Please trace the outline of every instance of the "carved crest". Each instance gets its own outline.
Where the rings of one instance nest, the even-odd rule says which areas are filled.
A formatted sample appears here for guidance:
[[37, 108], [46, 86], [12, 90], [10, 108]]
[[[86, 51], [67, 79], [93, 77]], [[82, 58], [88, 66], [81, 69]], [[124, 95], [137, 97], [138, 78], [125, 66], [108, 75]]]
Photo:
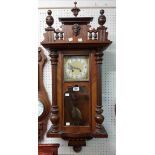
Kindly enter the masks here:
[[80, 26], [79, 24], [75, 24], [72, 26], [73, 34], [73, 35], [78, 36], [80, 32], [81, 27]]

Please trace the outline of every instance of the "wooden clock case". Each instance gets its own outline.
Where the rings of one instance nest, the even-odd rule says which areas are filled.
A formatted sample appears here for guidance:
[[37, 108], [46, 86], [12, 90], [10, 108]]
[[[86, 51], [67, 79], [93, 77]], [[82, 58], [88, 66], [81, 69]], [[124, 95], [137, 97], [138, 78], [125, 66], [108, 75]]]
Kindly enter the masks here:
[[58, 155], [58, 152], [59, 144], [39, 144], [38, 147], [38, 155]]
[[[98, 19], [99, 27], [95, 28], [91, 28], [90, 23], [93, 19], [93, 17], [77, 17], [78, 13], [80, 9], [76, 7], [76, 2], [75, 6], [72, 10], [75, 17], [63, 17], [58, 19], [62, 24], [62, 29], [56, 29], [52, 27], [54, 20], [52, 16], [52, 11], [48, 9], [48, 15], [46, 18], [46, 23], [48, 26], [45, 30], [44, 39], [40, 44], [47, 49], [51, 58], [52, 85], [52, 108], [50, 118], [52, 125], [47, 134], [48, 137], [55, 137], [62, 138], [69, 141], [68, 145], [73, 147], [74, 151], [78, 152], [81, 150], [82, 146], [86, 146], [86, 140], [94, 138], [107, 138], [108, 135], [103, 125], [104, 117], [102, 114], [102, 85], [101, 68], [102, 62], [103, 52], [112, 42], [108, 38], [108, 34], [107, 29], [104, 25], [106, 21], [106, 18], [104, 14], [104, 10], [100, 10], [100, 15]], [[84, 86], [87, 91], [88, 103], [89, 107], [83, 106], [82, 112], [88, 111], [88, 124], [84, 126], [79, 125], [73, 126], [64, 126], [64, 94], [69, 87], [73, 87], [76, 86], [80, 87]], [[88, 56], [90, 69], [89, 72], [90, 73], [88, 81], [80, 81], [64, 82], [64, 75], [63, 58], [65, 55], [76, 56]], [[76, 95], [82, 103], [81, 95], [77, 94]]]
[[44, 86], [43, 79], [43, 69], [45, 64], [47, 60], [46, 55], [45, 57], [44, 52], [42, 48], [40, 46], [38, 49], [38, 101], [39, 99], [44, 106], [44, 110], [42, 114], [38, 117], [38, 139], [40, 140], [42, 139], [44, 134], [47, 129], [47, 122], [49, 118], [50, 111], [51, 105], [49, 100], [48, 97], [47, 93]]

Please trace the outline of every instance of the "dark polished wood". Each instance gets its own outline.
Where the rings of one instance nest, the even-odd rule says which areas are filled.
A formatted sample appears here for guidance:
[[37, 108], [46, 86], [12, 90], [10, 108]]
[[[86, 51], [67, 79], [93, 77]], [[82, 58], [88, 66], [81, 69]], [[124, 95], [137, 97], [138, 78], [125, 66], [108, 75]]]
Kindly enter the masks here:
[[93, 17], [75, 17], [77, 18], [71, 17], [60, 17], [59, 20], [62, 24], [68, 24], [69, 26], [69, 24], [73, 25], [74, 23], [85, 24], [89, 24], [93, 19]]
[[104, 120], [104, 116], [102, 114], [103, 111], [102, 106], [102, 77], [101, 75], [102, 71], [101, 67], [102, 61], [103, 52], [101, 51], [97, 51], [99, 52], [96, 52], [95, 57], [96, 55], [97, 72], [98, 73], [97, 76], [97, 95], [98, 93], [97, 98], [96, 113], [96, 118], [95, 116], [96, 122], [96, 132], [100, 132], [102, 128], [102, 124]]
[[39, 144], [38, 147], [38, 155], [58, 155], [58, 152], [59, 144]]
[[77, 5], [77, 2], [74, 2], [75, 6], [70, 10], [72, 11], [74, 16], [77, 17], [78, 14], [80, 10], [76, 5]]
[[70, 50], [77, 49], [96, 49], [98, 48], [104, 50], [112, 43], [108, 41], [103, 43], [101, 42], [90, 41], [84, 44], [80, 43], [68, 43], [67, 41], [67, 45], [64, 41], [62, 42], [56, 43], [50, 44], [52, 43], [46, 43], [42, 42], [41, 44], [46, 48], [48, 49], [53, 48], [54, 50], [54, 48], [56, 49], [63, 50], [64, 48], [69, 50], [70, 48]]
[[45, 132], [46, 132], [47, 126], [47, 122], [49, 117], [50, 109], [51, 105], [49, 100], [48, 97], [47, 93], [44, 86], [43, 79], [43, 69], [45, 64], [47, 60], [46, 55], [45, 57], [44, 52], [42, 48], [40, 46], [38, 49], [38, 99], [42, 102], [44, 106], [44, 110], [42, 114], [38, 117], [38, 139], [40, 140], [42, 139]]
[[[51, 25], [47, 24], [48, 26], [45, 30], [44, 36], [44, 40], [41, 42], [42, 46], [49, 50], [50, 55], [51, 59], [52, 71], [52, 108], [51, 119], [52, 125], [47, 134], [48, 137], [60, 137], [64, 139], [69, 141], [68, 145], [73, 147], [73, 149], [77, 152], [81, 151], [82, 146], [86, 146], [86, 140], [89, 140], [93, 138], [107, 138], [108, 134], [103, 125], [104, 119], [102, 105], [102, 81], [101, 70], [103, 53], [106, 48], [112, 43], [108, 38], [108, 34], [107, 29], [104, 25], [106, 21], [106, 18], [104, 14], [104, 10], [101, 10], [98, 20], [99, 25], [96, 29], [91, 27], [90, 23], [93, 19], [93, 17], [62, 17], [58, 19], [62, 24], [61, 29], [57, 29], [51, 28]], [[64, 56], [87, 56], [89, 60], [89, 76], [88, 80], [84, 81], [64, 81]], [[78, 112], [78, 118], [74, 119], [71, 115], [67, 114], [67, 111], [70, 111], [75, 108]], [[82, 90], [77, 93], [70, 91], [74, 86], [78, 86]], [[67, 99], [64, 95], [67, 91], [71, 96]], [[65, 125], [69, 122], [72, 125]], [[52, 20], [51, 16], [49, 20]], [[48, 13], [49, 16], [49, 10]]]
[[57, 102], [57, 69], [58, 55], [57, 51], [53, 49], [50, 50], [50, 54], [49, 56], [51, 57], [52, 73], [52, 106], [50, 119], [52, 123], [52, 132], [58, 132], [59, 115], [58, 112], [59, 112]]
[[48, 26], [46, 29], [46, 31], [51, 31], [55, 29], [52, 27], [52, 26], [54, 22], [54, 20], [51, 14], [52, 14], [52, 11], [50, 10], [49, 9], [47, 13], [48, 15], [46, 18], [46, 23]]

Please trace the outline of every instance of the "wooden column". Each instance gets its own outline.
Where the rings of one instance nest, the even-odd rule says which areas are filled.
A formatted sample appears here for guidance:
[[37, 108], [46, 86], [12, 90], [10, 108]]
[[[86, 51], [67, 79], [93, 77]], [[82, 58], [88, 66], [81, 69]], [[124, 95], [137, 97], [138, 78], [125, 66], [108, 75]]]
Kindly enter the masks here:
[[59, 119], [58, 112], [57, 97], [57, 68], [58, 56], [57, 51], [55, 51], [51, 49], [50, 51], [50, 55], [49, 56], [51, 57], [52, 77], [52, 106], [50, 119], [52, 123], [52, 132], [58, 132], [58, 125]]
[[[49, 56], [51, 57], [51, 64], [52, 72], [51, 70], [52, 76], [52, 105], [50, 119], [52, 123], [52, 127], [51, 132], [55, 133], [58, 132], [58, 127], [59, 129], [58, 125], [59, 121], [58, 109], [57, 100], [57, 68], [58, 56], [57, 51], [49, 48], [49, 52], [50, 52]], [[48, 32], [47, 33], [45, 36], [47, 42], [53, 42], [54, 40], [54, 36], [55, 30], [52, 26], [54, 22], [54, 19], [51, 14], [52, 14], [52, 11], [50, 10], [47, 11], [48, 16], [46, 18], [46, 24], [49, 26], [44, 30]]]
[[96, 118], [95, 116], [96, 122], [96, 132], [100, 132], [102, 128], [102, 124], [104, 120], [104, 116], [102, 114], [103, 110], [102, 109], [102, 62], [103, 52], [99, 51], [94, 55], [96, 56], [97, 72], [97, 97], [96, 112]]
[[[104, 116], [102, 114], [103, 111], [102, 106], [102, 64], [103, 50], [106, 50], [104, 49], [98, 49], [98, 50], [95, 55], [96, 56], [97, 72], [97, 96], [96, 113], [96, 118], [95, 116], [96, 124], [96, 132], [101, 133], [103, 128], [102, 124], [104, 120]], [[98, 34], [98, 40], [101, 41], [110, 41], [107, 39], [108, 33], [106, 31], [107, 29], [104, 25], [106, 21], [106, 18], [104, 14], [104, 10], [102, 10], [104, 9], [100, 10], [100, 15], [98, 19], [98, 22], [100, 26], [97, 28]]]

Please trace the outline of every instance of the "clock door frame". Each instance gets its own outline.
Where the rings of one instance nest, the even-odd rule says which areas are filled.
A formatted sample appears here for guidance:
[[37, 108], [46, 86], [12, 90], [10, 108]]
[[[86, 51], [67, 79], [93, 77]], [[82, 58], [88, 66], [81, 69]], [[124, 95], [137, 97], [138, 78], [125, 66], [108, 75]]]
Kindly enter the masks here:
[[[91, 133], [92, 129], [92, 110], [92, 99], [91, 78], [91, 54], [90, 50], [86, 49], [81, 49], [77, 50], [73, 49], [68, 49], [70, 50], [64, 50], [58, 51], [59, 55], [58, 59], [57, 74], [57, 81], [58, 85], [57, 86], [57, 91], [58, 105], [60, 112], [58, 113], [62, 115], [59, 115], [59, 120], [60, 118], [59, 125], [60, 129], [65, 132], [69, 132], [72, 133], [82, 131], [82, 133]], [[64, 123], [64, 88], [65, 86], [63, 85], [77, 85], [81, 86], [82, 84], [87, 86], [88, 88], [89, 86], [89, 125], [87, 126], [65, 126]], [[89, 64], [89, 80], [85, 81], [64, 81], [64, 56], [88, 56]], [[61, 87], [61, 91], [60, 89]]]

